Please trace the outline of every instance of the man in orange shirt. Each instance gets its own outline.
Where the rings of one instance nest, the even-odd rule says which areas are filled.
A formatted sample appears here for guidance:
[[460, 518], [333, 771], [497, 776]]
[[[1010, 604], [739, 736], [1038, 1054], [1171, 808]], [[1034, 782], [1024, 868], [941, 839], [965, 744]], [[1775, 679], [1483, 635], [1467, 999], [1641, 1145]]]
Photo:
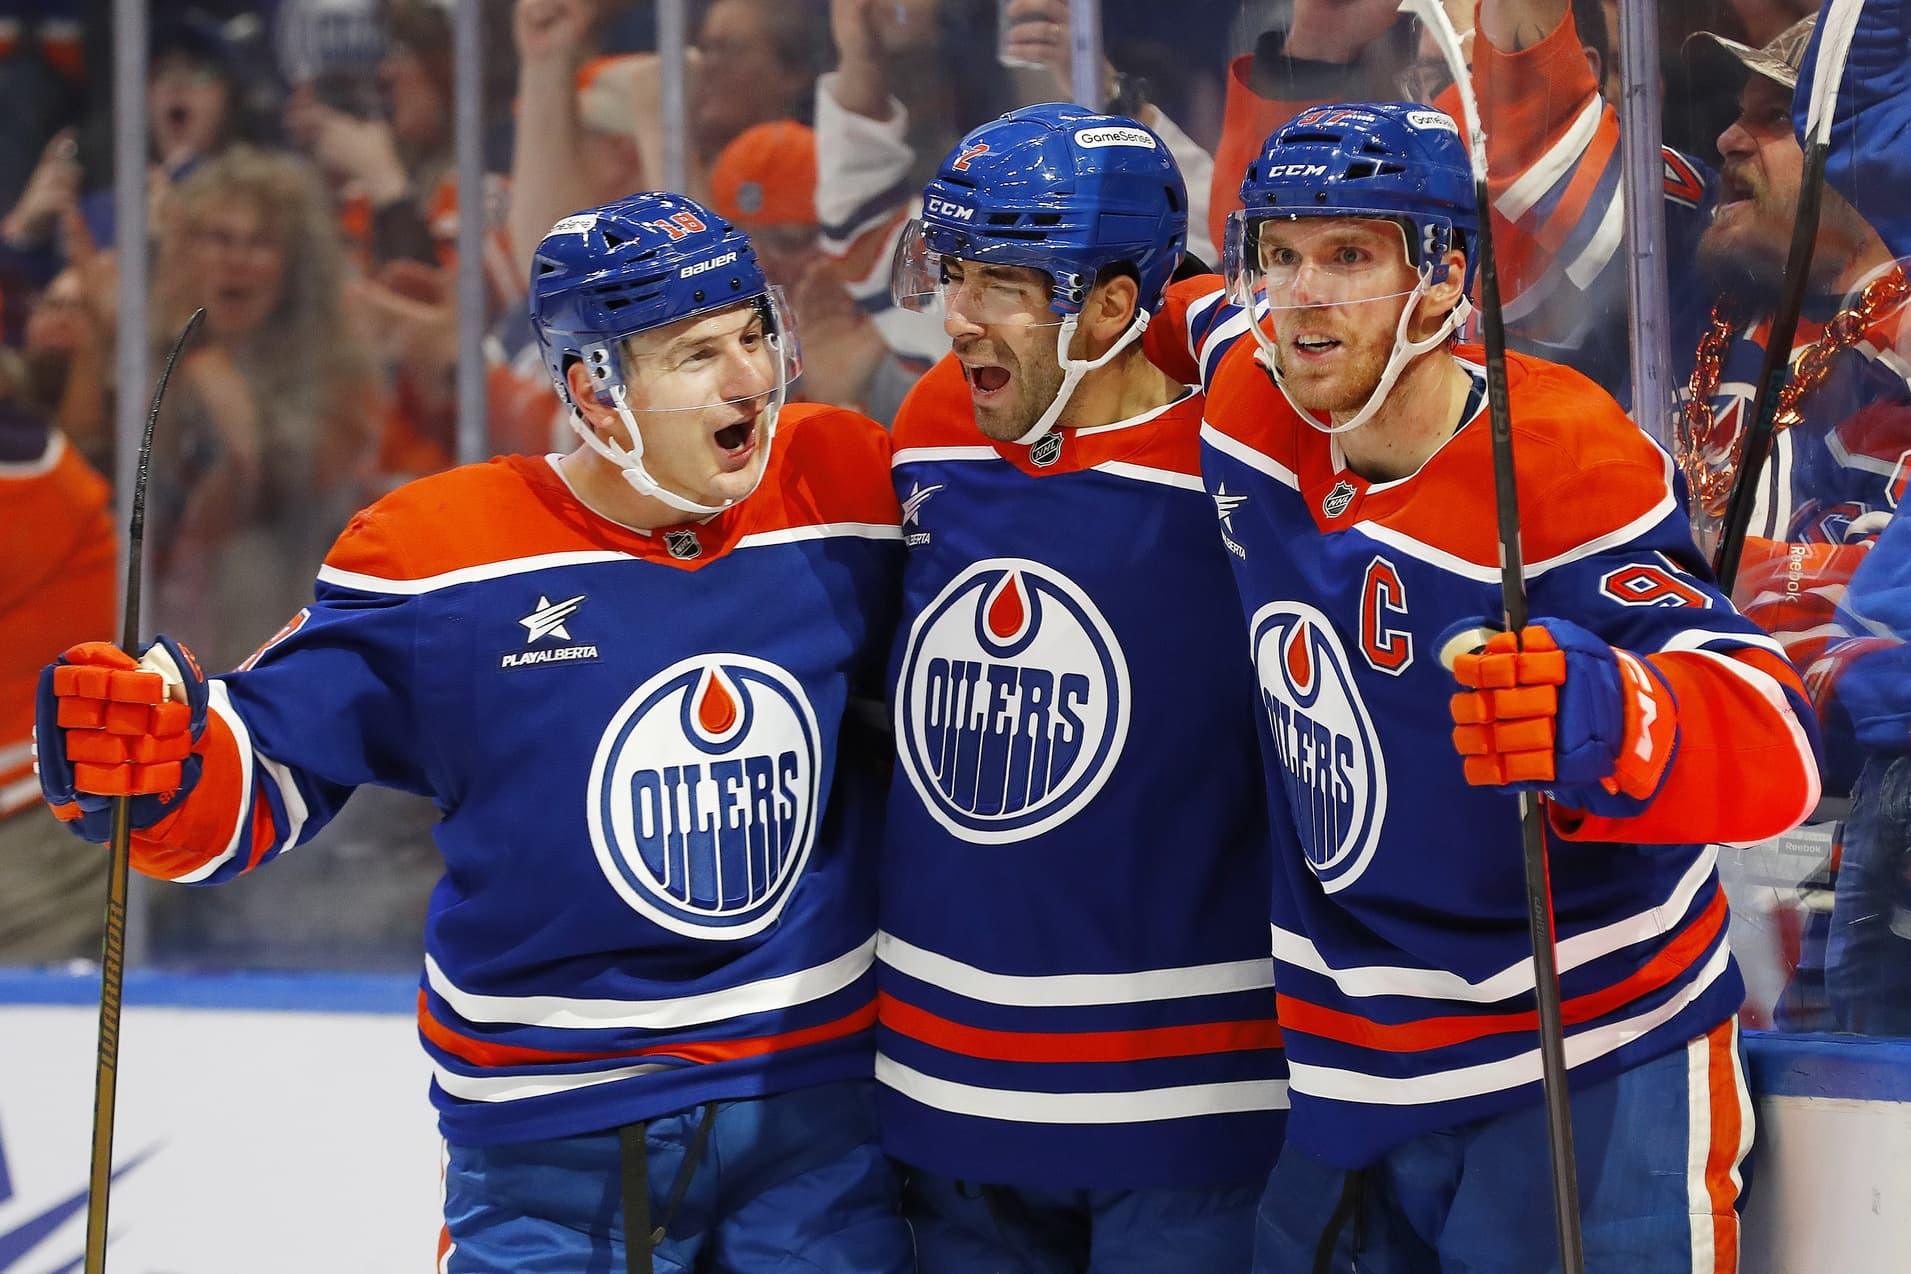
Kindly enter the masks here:
[[37, 963], [82, 957], [99, 950], [106, 855], [76, 852], [71, 836], [41, 806], [32, 753], [35, 686], [45, 651], [112, 636], [115, 617], [116, 543], [107, 482], [60, 435], [11, 398], [0, 400], [0, 893], [8, 902], [0, 914], [0, 963]]

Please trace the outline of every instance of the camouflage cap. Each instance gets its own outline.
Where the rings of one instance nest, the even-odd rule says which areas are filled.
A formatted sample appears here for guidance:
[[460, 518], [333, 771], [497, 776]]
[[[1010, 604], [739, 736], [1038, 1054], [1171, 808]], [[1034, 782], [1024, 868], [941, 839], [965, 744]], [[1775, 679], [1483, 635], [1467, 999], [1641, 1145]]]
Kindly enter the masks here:
[[1696, 32], [1687, 41], [1688, 58], [1694, 48], [1723, 50], [1746, 69], [1789, 89], [1796, 89], [1806, 49], [1817, 19], [1815, 13], [1791, 25], [1762, 48], [1756, 49], [1738, 41], [1710, 32]]

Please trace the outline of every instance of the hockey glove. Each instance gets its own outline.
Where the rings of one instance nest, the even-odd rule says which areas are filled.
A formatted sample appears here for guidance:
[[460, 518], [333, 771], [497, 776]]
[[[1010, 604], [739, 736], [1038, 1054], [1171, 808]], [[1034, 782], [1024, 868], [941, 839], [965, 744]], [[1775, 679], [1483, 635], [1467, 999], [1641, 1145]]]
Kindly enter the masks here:
[[75, 645], [41, 672], [36, 707], [35, 737], [42, 793], [52, 812], [84, 839], [101, 844], [111, 839], [112, 797], [131, 795], [130, 826], [147, 829], [173, 811], [198, 780], [202, 762], [192, 751], [205, 730], [208, 700], [206, 677], [187, 648], [162, 635], [144, 649], [139, 662], [109, 642]]
[[1533, 623], [1517, 634], [1495, 633], [1480, 652], [1458, 656], [1452, 670], [1464, 690], [1450, 699], [1454, 741], [1470, 784], [1548, 791], [1567, 804], [1604, 813], [1632, 813], [1655, 794], [1663, 782], [1677, 743], [1676, 702], [1668, 685], [1640, 658], [1612, 647], [1588, 631], [1558, 618]]

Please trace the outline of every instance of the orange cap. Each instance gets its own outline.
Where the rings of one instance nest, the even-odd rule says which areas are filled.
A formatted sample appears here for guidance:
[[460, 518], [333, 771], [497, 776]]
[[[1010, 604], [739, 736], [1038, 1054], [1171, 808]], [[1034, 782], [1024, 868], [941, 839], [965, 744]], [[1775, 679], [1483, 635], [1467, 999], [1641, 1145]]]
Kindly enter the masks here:
[[816, 225], [815, 205], [816, 155], [813, 129], [796, 121], [785, 119], [755, 125], [743, 131], [717, 155], [710, 172], [712, 204], [718, 214], [745, 229], [783, 225]]

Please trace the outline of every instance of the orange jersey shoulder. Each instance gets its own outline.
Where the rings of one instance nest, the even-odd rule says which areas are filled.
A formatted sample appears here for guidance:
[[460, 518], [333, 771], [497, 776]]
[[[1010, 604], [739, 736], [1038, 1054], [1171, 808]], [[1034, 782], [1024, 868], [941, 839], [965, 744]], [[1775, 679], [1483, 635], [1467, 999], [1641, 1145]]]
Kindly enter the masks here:
[[894, 429], [895, 446], [898, 451], [926, 447], [967, 446], [989, 446], [989, 441], [976, 427], [967, 380], [962, 373], [959, 361], [951, 354], [939, 359], [910, 389], [897, 412]]
[[[1528, 567], [1537, 567], [1622, 532], [1640, 533], [1676, 508], [1669, 457], [1627, 417], [1610, 395], [1573, 369], [1510, 352], [1507, 356], [1508, 402], [1520, 507], [1523, 554]], [[1493, 465], [1490, 419], [1484, 409], [1408, 483], [1401, 484], [1399, 507], [1370, 500], [1365, 516], [1381, 518], [1414, 538], [1481, 566], [1497, 566], [1499, 553], [1494, 518], [1476, 514], [1491, 505]], [[1485, 356], [1477, 347], [1461, 346], [1455, 352], [1464, 361], [1483, 366]]]

